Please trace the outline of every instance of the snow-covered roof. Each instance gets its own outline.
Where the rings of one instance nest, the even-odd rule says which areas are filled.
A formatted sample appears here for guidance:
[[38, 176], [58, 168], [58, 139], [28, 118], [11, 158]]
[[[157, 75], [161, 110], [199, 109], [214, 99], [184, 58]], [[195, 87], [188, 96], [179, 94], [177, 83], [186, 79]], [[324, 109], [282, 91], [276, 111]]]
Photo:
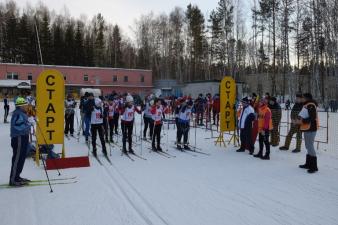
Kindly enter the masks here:
[[17, 80], [7, 79], [3, 79], [5, 80], [0, 80], [0, 87], [10, 87], [14, 88], [14, 87], [22, 89], [30, 89], [31, 87], [31, 81], [29, 80]]

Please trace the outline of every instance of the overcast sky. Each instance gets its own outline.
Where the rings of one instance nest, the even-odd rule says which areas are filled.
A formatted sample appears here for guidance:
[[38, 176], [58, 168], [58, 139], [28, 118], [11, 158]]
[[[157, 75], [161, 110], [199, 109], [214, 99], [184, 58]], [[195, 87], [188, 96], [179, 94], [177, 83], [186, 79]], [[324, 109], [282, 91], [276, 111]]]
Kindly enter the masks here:
[[[131, 34], [130, 27], [134, 24], [134, 20], [140, 17], [140, 15], [148, 13], [152, 11], [156, 14], [164, 12], [168, 13], [176, 6], [182, 7], [184, 10], [189, 3], [198, 5], [204, 15], [209, 15], [212, 9], [216, 8], [219, 0], [16, 0], [20, 8], [25, 7], [28, 3], [32, 6], [36, 6], [37, 3], [41, 1], [45, 5], [51, 10], [55, 10], [57, 14], [64, 11], [65, 6], [73, 18], [80, 18], [81, 14], [85, 15], [90, 19], [96, 14], [100, 12], [103, 15], [107, 22], [121, 26], [124, 33]], [[248, 0], [241, 0], [244, 8], [248, 9], [250, 8]]]

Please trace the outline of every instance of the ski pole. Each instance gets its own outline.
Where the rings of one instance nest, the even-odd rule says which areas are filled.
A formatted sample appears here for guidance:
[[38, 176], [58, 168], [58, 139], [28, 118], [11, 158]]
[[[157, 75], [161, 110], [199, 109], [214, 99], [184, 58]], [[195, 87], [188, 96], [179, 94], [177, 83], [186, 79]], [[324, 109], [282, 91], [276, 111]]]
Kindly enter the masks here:
[[[110, 140], [108, 140], [108, 143], [110, 151], [110, 156], [112, 156], [112, 150], [110, 142]], [[109, 123], [109, 116], [107, 116], [107, 131], [108, 133], [108, 127], [110, 129]], [[109, 129], [109, 133], [110, 131]]]
[[140, 139], [141, 143], [141, 155], [142, 157], [143, 149], [143, 144], [142, 131], [143, 117], [141, 112], [141, 120], [140, 133], [140, 137], [141, 141]]
[[[42, 154], [40, 150], [39, 152], [41, 154], [39, 154], [43, 164], [44, 169], [47, 179], [50, 189], [50, 193], [53, 193], [53, 189], [52, 189], [48, 173], [46, 167], [45, 161], [43, 157], [42, 158]], [[45, 137], [43, 135], [40, 127], [37, 122], [37, 126], [42, 136], [45, 143], [46, 143]], [[59, 176], [61, 175], [58, 169], [57, 168], [56, 166], [56, 168], [57, 170], [59, 174]]]
[[[196, 151], [196, 141], [197, 131], [197, 127], [195, 122], [195, 140], [194, 144], [195, 146], [194, 147], [194, 151]], [[190, 133], [190, 132], [189, 131], [189, 133]]]
[[167, 152], [169, 149], [169, 122], [167, 122], [168, 126], [167, 135], [167, 144], [166, 142], [167, 146]]

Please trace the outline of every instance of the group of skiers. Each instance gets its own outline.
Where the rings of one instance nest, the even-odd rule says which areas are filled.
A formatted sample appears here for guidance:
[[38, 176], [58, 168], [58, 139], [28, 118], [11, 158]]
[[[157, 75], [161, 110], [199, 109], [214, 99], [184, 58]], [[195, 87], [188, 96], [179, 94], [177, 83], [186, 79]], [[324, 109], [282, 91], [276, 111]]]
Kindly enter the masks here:
[[[254, 92], [251, 97], [246, 97], [241, 100], [241, 107], [238, 111], [238, 127], [240, 131], [240, 135], [241, 145], [237, 152], [243, 152], [246, 150], [255, 157], [265, 160], [270, 160], [270, 146], [278, 146], [280, 141], [279, 128], [281, 120], [281, 108], [275, 98], [266, 93], [260, 100]], [[296, 153], [301, 151], [302, 132], [304, 135], [304, 139], [307, 152], [306, 163], [298, 167], [307, 169], [310, 174], [318, 171], [316, 153], [314, 147], [314, 143], [316, 134], [319, 124], [317, 109], [318, 105], [309, 92], [304, 94], [298, 93], [296, 96], [296, 102], [293, 107], [291, 113], [291, 127], [285, 140], [285, 144], [278, 149], [283, 150], [289, 150], [292, 137], [296, 132], [296, 148], [291, 152]], [[258, 153], [254, 155], [254, 144], [256, 140], [258, 134], [259, 149]], [[263, 155], [264, 149], [265, 145], [265, 152]]]
[[[107, 155], [106, 143], [114, 140], [113, 136], [118, 135], [120, 123], [122, 134], [122, 153], [127, 154], [134, 154], [132, 137], [135, 117], [135, 113], [143, 114], [143, 140], [151, 142], [151, 150], [161, 152], [161, 133], [164, 119], [168, 116], [173, 115], [177, 129], [176, 136], [176, 146], [178, 150], [189, 150], [189, 132], [191, 122], [193, 118], [196, 126], [204, 126], [204, 121], [211, 124], [211, 118], [213, 118], [213, 124], [218, 126], [220, 109], [220, 97], [217, 93], [213, 98], [209, 93], [204, 98], [202, 93], [194, 100], [188, 96], [177, 98], [171, 98], [165, 99], [156, 97], [152, 94], [146, 96], [142, 104], [137, 106], [134, 103], [134, 98], [129, 94], [119, 95], [114, 92], [107, 96], [94, 97], [94, 93], [86, 93], [81, 98], [79, 106], [81, 117], [80, 124], [76, 114], [77, 103], [72, 94], [68, 94], [64, 103], [65, 107], [65, 125], [64, 134], [74, 136], [74, 123], [75, 117], [80, 125], [78, 132], [82, 129], [87, 145], [91, 136], [92, 154], [97, 157], [97, 145], [96, 140], [98, 135], [100, 140], [103, 154]], [[267, 93], [260, 99], [254, 92], [251, 96], [243, 98], [237, 112], [238, 118], [237, 126], [240, 133], [241, 146], [236, 152], [243, 152], [247, 150], [256, 157], [265, 160], [270, 160], [270, 146], [278, 146], [280, 141], [279, 128], [281, 120], [281, 108], [276, 99]], [[296, 147], [292, 152], [296, 153], [301, 151], [302, 132], [304, 134], [305, 145], [308, 152], [305, 164], [299, 167], [308, 169], [309, 174], [318, 171], [316, 153], [314, 147], [314, 141], [319, 124], [317, 112], [317, 104], [309, 93], [303, 94], [298, 93], [296, 97], [296, 101], [291, 112], [291, 128], [286, 138], [285, 143], [279, 150], [289, 150], [292, 135], [296, 134], [297, 142]], [[25, 97], [18, 97], [14, 99], [16, 107], [11, 118], [11, 144], [13, 152], [11, 172], [9, 185], [14, 186], [20, 186], [29, 180], [20, 177], [26, 155], [26, 147], [30, 141], [29, 137], [32, 125], [28, 118], [35, 112], [31, 109], [34, 104], [34, 99], [28, 92]], [[8, 98], [5, 94], [4, 102], [5, 116], [4, 121], [6, 124], [9, 109]], [[258, 135], [259, 151], [254, 155], [256, 136]]]

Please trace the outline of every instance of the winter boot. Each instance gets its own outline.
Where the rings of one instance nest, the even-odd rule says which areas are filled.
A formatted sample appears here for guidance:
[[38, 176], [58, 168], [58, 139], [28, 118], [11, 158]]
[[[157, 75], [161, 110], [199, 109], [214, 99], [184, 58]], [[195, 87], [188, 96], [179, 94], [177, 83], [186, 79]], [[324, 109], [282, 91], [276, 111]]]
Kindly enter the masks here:
[[29, 183], [30, 181], [31, 183], [31, 180], [24, 178], [19, 177], [17, 180], [19, 182], [20, 182], [25, 185]]
[[23, 182], [17, 181], [13, 181], [15, 182], [9, 182], [9, 186], [14, 187], [21, 187], [25, 185]]
[[129, 152], [130, 154], [134, 154], [134, 150], [130, 147], [129, 148]]
[[127, 154], [127, 151], [125, 146], [123, 146], [122, 151], [123, 154]]
[[310, 156], [308, 173], [314, 173], [318, 171], [317, 162], [317, 157], [315, 156]]
[[291, 153], [298, 153], [302, 151], [299, 149], [295, 149], [291, 151], [293, 152]]
[[93, 149], [92, 153], [94, 157], [97, 157], [97, 150], [95, 149]]
[[177, 149], [181, 151], [183, 150], [181, 144], [177, 144]]
[[157, 147], [156, 149], [155, 145], [152, 145], [152, 151], [158, 152], [157, 151]]
[[310, 158], [311, 156], [307, 154], [306, 157], [306, 161], [304, 165], [299, 165], [299, 168], [306, 169], [310, 169], [309, 165], [310, 167], [309, 162], [310, 164]]
[[254, 157], [258, 158], [262, 158], [263, 157], [263, 153], [262, 155], [263, 150], [259, 150], [259, 152], [257, 154], [253, 155]]
[[106, 148], [103, 148], [102, 151], [105, 156], [107, 156], [107, 152]]
[[283, 146], [278, 149], [281, 150], [285, 151], [289, 150], [289, 148], [285, 146]]
[[157, 151], [162, 152], [163, 151], [161, 147], [158, 145], [157, 147]]
[[186, 144], [184, 144], [184, 150], [191, 150], [191, 148]]
[[236, 152], [245, 152], [245, 149], [241, 148], [240, 147], [237, 151], [236, 149]]
[[267, 153], [262, 157], [260, 158], [263, 160], [270, 160], [270, 156], [269, 155], [271, 154]]

